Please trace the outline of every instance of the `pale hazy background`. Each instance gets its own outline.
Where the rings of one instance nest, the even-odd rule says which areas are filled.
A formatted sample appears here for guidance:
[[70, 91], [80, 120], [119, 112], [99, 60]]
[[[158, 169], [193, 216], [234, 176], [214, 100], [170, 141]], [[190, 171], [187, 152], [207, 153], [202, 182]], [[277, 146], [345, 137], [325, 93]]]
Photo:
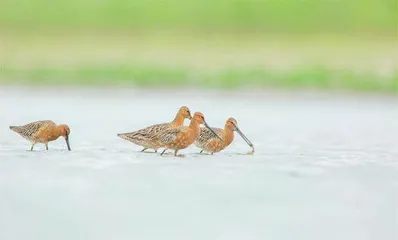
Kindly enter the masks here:
[[398, 92], [397, 4], [395, 0], [206, 0], [199, 1], [187, 0], [140, 0], [136, 1], [118, 0], [95, 1], [91, 0], [55, 1], [46, 0], [25, 1], [4, 0], [0, 3], [1, 51], [1, 65], [0, 84], [52, 85], [59, 84], [64, 85], [150, 87], [182, 87], [228, 89], [252, 88], [271, 89], [351, 90], [358, 91]]

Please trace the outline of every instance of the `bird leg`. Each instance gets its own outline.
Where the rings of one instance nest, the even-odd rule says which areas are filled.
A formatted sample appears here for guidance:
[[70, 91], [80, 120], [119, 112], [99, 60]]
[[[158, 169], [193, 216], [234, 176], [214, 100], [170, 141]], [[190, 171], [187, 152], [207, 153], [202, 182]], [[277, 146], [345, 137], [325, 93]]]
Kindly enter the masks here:
[[32, 144], [30, 151], [33, 151], [33, 149], [35, 145], [36, 144]]
[[139, 152], [150, 153], [157, 153], [158, 152], [157, 149], [154, 149], [154, 152], [144, 152], [148, 149], [151, 149], [149, 148], [145, 148], [143, 149]]
[[48, 145], [48, 143], [46, 143], [45, 142], [46, 150], [49, 150]]
[[202, 149], [199, 154], [202, 155], [211, 155], [209, 154], [213, 155], [213, 153], [209, 152], [205, 152], [204, 149]]
[[160, 155], [162, 156], [165, 152], [167, 149], [164, 149]]
[[174, 156], [176, 157], [180, 157], [184, 158], [186, 156], [182, 154], [178, 155], [177, 154], [178, 150], [175, 150]]

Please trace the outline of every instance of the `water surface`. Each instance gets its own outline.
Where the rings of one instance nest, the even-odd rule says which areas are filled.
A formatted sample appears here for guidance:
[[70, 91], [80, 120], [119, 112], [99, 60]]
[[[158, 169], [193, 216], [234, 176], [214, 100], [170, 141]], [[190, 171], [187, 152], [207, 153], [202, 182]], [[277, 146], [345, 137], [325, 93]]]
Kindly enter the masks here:
[[[325, 239], [377, 239], [392, 240], [398, 238], [398, 98], [375, 96], [339, 96], [331, 94], [274, 94], [226, 93], [191, 91], [176, 93], [113, 89], [47, 89], [1, 88], [0, 94], [0, 239], [96, 239]], [[181, 105], [188, 105], [192, 111], [203, 111], [210, 126], [222, 127], [228, 117], [236, 118], [242, 130], [257, 148], [253, 156], [245, 155], [250, 149], [238, 135], [232, 145], [223, 152], [210, 156], [198, 155], [199, 149], [192, 147], [181, 151], [186, 158], [163, 157], [153, 154], [139, 152], [141, 148], [116, 137], [117, 133], [135, 130], [151, 124], [171, 121]], [[44, 145], [37, 145], [34, 152], [27, 151], [30, 147], [29, 143], [8, 129], [8, 125], [16, 125], [49, 118], [59, 124], [66, 123], [71, 127], [71, 152], [67, 151], [63, 139], [50, 143], [50, 151], [45, 151]]]

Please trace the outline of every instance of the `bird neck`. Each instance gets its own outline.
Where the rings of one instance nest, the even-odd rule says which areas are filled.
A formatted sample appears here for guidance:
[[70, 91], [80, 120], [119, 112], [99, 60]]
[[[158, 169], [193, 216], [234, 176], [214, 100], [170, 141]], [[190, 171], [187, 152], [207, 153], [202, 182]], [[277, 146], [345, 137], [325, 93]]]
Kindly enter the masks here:
[[59, 126], [57, 126], [54, 131], [54, 137], [58, 138], [59, 137], [63, 135], [63, 128], [62, 128]]
[[49, 141], [53, 141], [57, 139], [61, 136], [62, 136], [62, 128], [61, 128], [57, 126], [57, 127], [50, 129], [52, 130], [47, 131], [47, 133], [46, 140]]
[[226, 127], [223, 132], [225, 144], [228, 145], [234, 140], [234, 131], [233, 131], [230, 129]]
[[179, 126], [183, 125], [185, 119], [183, 115], [179, 113], [177, 113], [177, 114], [172, 122], [174, 126]]
[[189, 127], [193, 129], [199, 129], [199, 127], [200, 123], [195, 119], [192, 119], [190, 123]]

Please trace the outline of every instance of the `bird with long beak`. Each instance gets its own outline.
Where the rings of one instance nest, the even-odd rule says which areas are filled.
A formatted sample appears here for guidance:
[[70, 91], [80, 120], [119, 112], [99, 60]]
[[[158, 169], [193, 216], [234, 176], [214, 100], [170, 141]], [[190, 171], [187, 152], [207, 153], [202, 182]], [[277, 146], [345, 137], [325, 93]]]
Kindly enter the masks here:
[[148, 149], [154, 149], [156, 153], [161, 146], [155, 138], [155, 136], [166, 130], [183, 125], [185, 119], [192, 119], [192, 117], [189, 108], [185, 106], [180, 108], [172, 122], [153, 125], [133, 132], [117, 134], [121, 138], [127, 140], [137, 145], [144, 147], [141, 151], [142, 152]]
[[[254, 147], [250, 140], [245, 136], [239, 128], [237, 122], [234, 118], [230, 118], [226, 121], [224, 129], [214, 128], [210, 131], [206, 128], [201, 128], [200, 136], [195, 140], [195, 144], [198, 148], [202, 149], [200, 153], [204, 151], [212, 154], [220, 151], [224, 149], [231, 144], [234, 139], [234, 131], [238, 132], [238, 133], [246, 142], [252, 149], [251, 155], [254, 151]], [[214, 137], [213, 131], [216, 132], [222, 139]]]
[[[184, 149], [191, 145], [200, 134], [200, 125], [202, 124], [213, 134], [215, 138], [221, 139], [211, 128], [206, 122], [203, 114], [199, 112], [196, 112], [193, 117], [191, 121], [189, 126], [182, 126], [169, 129], [160, 133], [157, 137], [158, 141], [161, 146], [165, 148], [161, 155], [163, 155], [166, 150], [170, 149], [174, 150], [174, 156], [177, 156], [177, 152], [182, 149]], [[184, 155], [178, 155], [182, 157]]]
[[68, 150], [71, 151], [69, 142], [70, 128], [66, 125], [56, 125], [53, 121], [49, 120], [40, 121], [34, 122], [21, 126], [10, 126], [10, 129], [14, 131], [20, 135], [24, 138], [32, 143], [31, 149], [29, 150], [33, 151], [34, 146], [38, 143], [42, 143], [46, 145], [46, 150], [48, 150], [48, 143], [52, 141], [57, 140], [61, 135], [65, 139], [67, 146]]

